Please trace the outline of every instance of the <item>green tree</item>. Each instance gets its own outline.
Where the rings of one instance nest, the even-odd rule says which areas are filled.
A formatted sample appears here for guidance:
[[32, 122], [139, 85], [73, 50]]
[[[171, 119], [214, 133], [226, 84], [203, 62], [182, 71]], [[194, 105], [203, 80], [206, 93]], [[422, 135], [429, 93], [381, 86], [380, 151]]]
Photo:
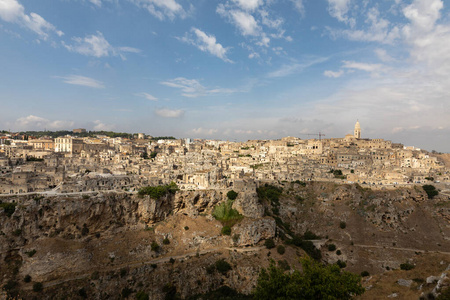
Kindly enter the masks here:
[[429, 199], [432, 199], [439, 194], [438, 190], [432, 185], [423, 185], [422, 187], [427, 194]]
[[238, 194], [238, 193], [233, 190], [232, 190], [228, 192], [227, 195], [228, 199], [233, 200], [235, 200], [237, 198]]
[[333, 300], [350, 299], [354, 296], [363, 294], [365, 291], [361, 284], [361, 276], [342, 270], [339, 266], [334, 264], [325, 266], [308, 257], [303, 257], [301, 261], [303, 272], [296, 270], [291, 273], [286, 273], [272, 261], [268, 269], [262, 269], [258, 279], [257, 285], [254, 291], [254, 299], [326, 299]]

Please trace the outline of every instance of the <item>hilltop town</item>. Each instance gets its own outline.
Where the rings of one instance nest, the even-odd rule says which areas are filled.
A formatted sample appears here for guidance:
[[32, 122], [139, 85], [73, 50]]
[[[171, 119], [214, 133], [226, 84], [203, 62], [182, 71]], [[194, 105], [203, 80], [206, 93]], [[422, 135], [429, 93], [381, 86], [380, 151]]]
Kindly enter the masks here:
[[86, 136], [86, 129], [74, 129], [72, 135], [54, 137], [36, 137], [5, 133], [0, 134], [0, 194], [18, 194], [44, 192], [51, 193], [73, 193], [103, 191], [136, 191], [143, 186], [154, 186], [175, 182], [181, 190], [196, 190], [232, 188], [238, 191], [254, 186], [259, 182], [272, 181], [287, 182], [300, 181], [333, 181], [339, 183], [353, 183], [380, 188], [393, 188], [404, 185], [449, 182], [450, 173], [443, 160], [433, 153], [386, 140], [362, 138], [361, 126], [357, 121], [353, 133], [341, 138], [324, 139], [320, 133], [316, 139], [302, 139], [294, 137], [286, 137], [279, 140], [250, 140], [246, 142], [234, 142], [215, 140], [156, 138], [142, 134], [113, 137], [105, 135]]

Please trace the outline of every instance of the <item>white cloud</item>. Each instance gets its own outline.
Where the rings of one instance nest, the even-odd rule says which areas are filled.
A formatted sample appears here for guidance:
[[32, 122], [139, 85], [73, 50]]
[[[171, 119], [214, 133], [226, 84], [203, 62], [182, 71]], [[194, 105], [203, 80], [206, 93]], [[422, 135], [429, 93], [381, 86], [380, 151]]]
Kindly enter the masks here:
[[166, 118], [179, 118], [183, 116], [185, 112], [183, 111], [185, 110], [174, 110], [166, 108], [162, 108], [160, 109], [156, 109], [155, 112], [156, 115]]
[[231, 0], [234, 2], [242, 9], [244, 10], [253, 11], [259, 7], [263, 4], [263, 0]]
[[328, 0], [329, 5], [328, 9], [331, 16], [342, 22], [346, 23], [353, 27], [355, 25], [355, 21], [353, 18], [349, 18], [347, 14], [348, 14], [350, 3], [353, 0]]
[[156, 101], [159, 99], [150, 94], [143, 92], [141, 93], [137, 93], [135, 94], [136, 96], [146, 98], [148, 100], [152, 101]]
[[230, 11], [230, 15], [235, 25], [239, 28], [241, 32], [244, 36], [248, 35], [255, 36], [259, 35], [260, 31], [260, 28], [254, 17], [248, 13], [236, 10]]
[[319, 58], [315, 58], [303, 63], [293, 63], [288, 65], [284, 65], [280, 68], [267, 74], [267, 77], [271, 78], [275, 78], [288, 76], [297, 73], [301, 72], [310, 67], [316, 64], [319, 64], [324, 62], [328, 60], [330, 58], [321, 57]]
[[305, 15], [305, 10], [303, 2], [303, 0], [291, 0], [291, 1], [294, 5], [294, 6], [299, 13], [300, 13], [302, 17]]
[[99, 81], [88, 77], [76, 75], [67, 75], [69, 76], [57, 77], [55, 78], [62, 78], [64, 82], [68, 84], [77, 85], [95, 88], [105, 88], [105, 87], [102, 82]]
[[234, 62], [227, 58], [227, 53], [229, 48], [225, 48], [219, 43], [217, 43], [215, 36], [207, 34], [201, 30], [196, 28], [192, 28], [191, 31], [195, 34], [196, 38], [195, 39], [191, 37], [187, 34], [183, 37], [178, 39], [191, 44], [195, 46], [202, 51], [207, 52], [221, 59], [226, 62], [232, 63]]
[[341, 77], [344, 73], [344, 71], [342, 70], [337, 71], [337, 72], [329, 70], [325, 70], [327, 71], [324, 71], [324, 76], [332, 78], [337, 78]]
[[384, 62], [391, 62], [395, 60], [394, 58], [389, 55], [385, 49], [378, 48], [374, 50], [375, 53], [380, 60]]
[[93, 130], [96, 131], [110, 131], [114, 129], [115, 127], [114, 125], [110, 124], [106, 124], [100, 121], [101, 120], [97, 120], [92, 123], [94, 123]]
[[128, 0], [135, 4], [148, 10], [149, 14], [150, 13], [160, 20], [165, 20], [165, 18], [172, 20], [176, 17], [186, 18], [187, 14], [183, 7], [175, 0]]
[[219, 131], [216, 129], [208, 129], [200, 127], [201, 128], [196, 128], [189, 131], [196, 135], [205, 136], [210, 136], [215, 134]]
[[50, 33], [54, 33], [59, 36], [65, 34], [61, 31], [56, 29], [56, 27], [37, 14], [32, 12], [28, 15], [24, 13], [25, 9], [17, 0], [0, 0], [0, 18], [7, 22], [15, 23], [27, 28], [38, 34], [41, 39], [46, 40], [48, 39]]
[[138, 49], [130, 47], [114, 47], [110, 45], [101, 32], [97, 31], [97, 33], [92, 35], [88, 35], [84, 38], [78, 37], [74, 37], [71, 39], [75, 42], [73, 45], [69, 45], [63, 42], [64, 47], [70, 51], [73, 52], [88, 56], [93, 56], [98, 58], [102, 57], [113, 56], [121, 56], [122, 59], [125, 59], [124, 53], [138, 53], [142, 52]]
[[187, 79], [183, 77], [179, 77], [168, 81], [162, 82], [160, 84], [167, 86], [180, 89], [183, 92], [182, 95], [189, 98], [194, 98], [211, 94], [232, 93], [236, 92], [236, 90], [219, 88], [209, 89], [203, 86], [198, 80], [194, 79]]
[[50, 130], [57, 129], [68, 129], [74, 126], [74, 122], [70, 121], [66, 121], [56, 120], [52, 121], [48, 119], [40, 117], [33, 115], [28, 115], [30, 116], [20, 118], [15, 121], [14, 125], [16, 129], [23, 130], [37, 130], [52, 129]]
[[89, 0], [89, 1], [98, 7], [101, 7], [102, 3], [101, 0]]
[[369, 72], [381, 71], [383, 69], [383, 65], [379, 64], [373, 64], [365, 63], [350, 61], [343, 61], [343, 68], [359, 70]]
[[414, 29], [419, 31], [423, 33], [431, 31], [434, 27], [436, 22], [440, 17], [440, 11], [443, 7], [443, 2], [440, 0], [414, 0], [413, 3], [407, 6], [403, 10], [404, 16], [411, 21], [411, 25]]

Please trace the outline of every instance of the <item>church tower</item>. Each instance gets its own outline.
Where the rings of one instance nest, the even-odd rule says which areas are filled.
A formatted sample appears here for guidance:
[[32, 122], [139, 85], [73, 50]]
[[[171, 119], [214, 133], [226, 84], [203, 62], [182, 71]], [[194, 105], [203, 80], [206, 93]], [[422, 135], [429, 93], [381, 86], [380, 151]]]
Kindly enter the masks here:
[[357, 139], [360, 139], [361, 137], [361, 129], [360, 124], [358, 119], [355, 125], [354, 133], [354, 137]]

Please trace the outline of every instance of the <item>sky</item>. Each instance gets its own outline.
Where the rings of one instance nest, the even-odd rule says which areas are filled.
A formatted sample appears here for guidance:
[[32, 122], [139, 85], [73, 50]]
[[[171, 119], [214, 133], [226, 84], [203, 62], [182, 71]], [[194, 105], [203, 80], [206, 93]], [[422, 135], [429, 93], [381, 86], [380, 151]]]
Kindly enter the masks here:
[[141, 132], [152, 135], [244, 141], [250, 139], [274, 139], [291, 136], [307, 139], [320, 132], [327, 138], [342, 137], [352, 132], [357, 119], [361, 124], [363, 138], [382, 138], [432, 151], [450, 152], [450, 1], [444, 0], [187, 0], [0, 0], [0, 128], [13, 131], [28, 130], [68, 130], [79, 128], [125, 132]]

